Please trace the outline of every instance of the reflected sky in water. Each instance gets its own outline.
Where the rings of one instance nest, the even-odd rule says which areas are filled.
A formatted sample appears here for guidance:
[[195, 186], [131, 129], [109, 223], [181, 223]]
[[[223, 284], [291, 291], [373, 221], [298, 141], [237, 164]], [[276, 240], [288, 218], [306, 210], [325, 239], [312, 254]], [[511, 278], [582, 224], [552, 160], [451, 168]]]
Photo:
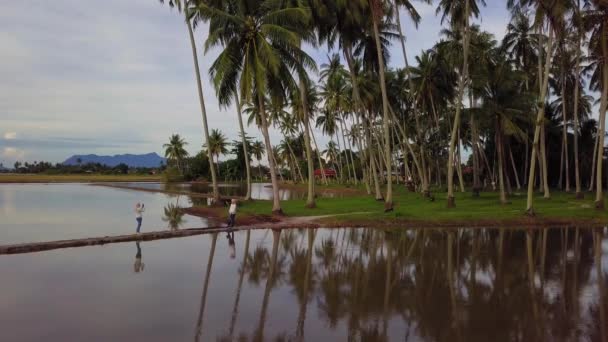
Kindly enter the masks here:
[[[81, 184], [0, 184], [0, 243], [5, 244], [111, 235], [129, 234], [135, 232], [136, 225], [134, 207], [137, 202], [144, 202], [146, 209], [143, 216], [142, 232], [167, 228], [170, 224], [163, 220], [165, 207], [178, 201], [178, 196], [158, 193], [142, 192]], [[207, 227], [207, 220], [191, 216], [185, 216], [181, 227]], [[188, 207], [191, 199], [180, 195], [179, 204]]]
[[[357, 341], [601, 341], [606, 325], [606, 292], [606, 240], [599, 231], [568, 229], [537, 230], [528, 235], [522, 230], [437, 230], [317, 229], [313, 230], [260, 230], [235, 232], [236, 256], [232, 259], [226, 233], [140, 243], [140, 250], [132, 243], [59, 250], [30, 254], [0, 256], [0, 271], [3, 275], [3, 290], [0, 295], [0, 339], [13, 341], [58, 340], [108, 341], [113, 340], [180, 341], [198, 339], [202, 341], [251, 341], [282, 340], [330, 341], [351, 339]], [[136, 272], [137, 263], [146, 264]]]
[[[530, 230], [487, 229], [417, 230], [358, 229], [270, 230], [234, 231], [234, 258], [226, 232], [183, 238], [67, 249], [28, 254], [0, 256], [1, 291], [0, 296], [0, 341], [193, 341], [482, 341], [607, 341], [607, 310], [608, 239], [603, 230], [579, 229], [540, 229]], [[25, 241], [108, 234], [134, 229], [133, 202], [144, 201], [148, 208], [144, 223], [165, 228], [170, 222], [162, 219], [167, 203], [174, 203], [177, 198], [159, 194], [80, 185], [0, 185], [1, 240]], [[186, 216], [186, 226], [202, 223]]]

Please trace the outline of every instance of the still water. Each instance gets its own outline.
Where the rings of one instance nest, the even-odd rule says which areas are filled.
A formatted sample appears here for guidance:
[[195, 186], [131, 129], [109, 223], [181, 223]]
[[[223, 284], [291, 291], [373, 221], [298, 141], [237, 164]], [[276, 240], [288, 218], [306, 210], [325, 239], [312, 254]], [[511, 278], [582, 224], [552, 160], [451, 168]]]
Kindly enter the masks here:
[[[177, 191], [185, 193], [190, 193], [209, 194], [213, 192], [211, 184], [205, 183], [169, 183], [147, 182], [130, 182], [128, 183], [109, 183], [113, 185], [163, 191]], [[219, 183], [218, 187], [221, 195], [226, 196], [245, 196], [247, 190], [246, 183]], [[270, 183], [252, 183], [251, 195], [253, 199], [260, 199], [267, 200], [272, 199], [273, 195], [272, 188]], [[302, 199], [306, 198], [307, 193], [305, 189], [291, 188], [287, 189], [283, 188], [279, 190], [279, 197], [281, 200]], [[328, 198], [342, 197], [344, 194], [321, 189], [317, 189], [317, 196]]]
[[[346, 341], [606, 341], [608, 299], [607, 288], [608, 240], [603, 230], [581, 229], [538, 229], [533, 231], [500, 229], [461, 229], [387, 230], [354, 228], [274, 231], [268, 229], [209, 234], [185, 238], [67, 249], [28, 254], [0, 256], [1, 291], [0, 296], [0, 341]], [[41, 200], [22, 215], [25, 222], [49, 205], [69, 216], [90, 215], [97, 210], [82, 207], [91, 203], [83, 198], [70, 211]], [[92, 188], [90, 197], [101, 190], [116, 201], [122, 196], [134, 196], [131, 191]], [[28, 226], [14, 223], [1, 225], [0, 235]], [[41, 232], [47, 226], [43, 218], [37, 221]], [[73, 189], [63, 188], [63, 195], [71, 194]], [[106, 220], [100, 216], [92, 216], [91, 221]]]
[[[171, 205], [190, 206], [190, 199], [186, 196], [180, 196], [120, 189], [82, 184], [0, 184], [0, 244], [30, 242], [112, 235], [129, 234], [135, 232], [136, 225], [134, 209], [135, 203], [140, 202], [145, 204], [142, 231], [166, 229], [169, 225], [164, 209]], [[180, 227], [205, 227], [209, 224], [206, 219], [186, 215], [181, 221]]]

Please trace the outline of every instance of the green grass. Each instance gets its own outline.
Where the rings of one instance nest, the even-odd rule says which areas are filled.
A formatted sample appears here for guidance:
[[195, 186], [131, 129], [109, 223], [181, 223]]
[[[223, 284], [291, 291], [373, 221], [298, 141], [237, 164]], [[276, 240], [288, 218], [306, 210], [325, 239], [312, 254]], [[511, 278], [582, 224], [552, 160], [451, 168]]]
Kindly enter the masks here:
[[124, 182], [147, 181], [159, 181], [161, 178], [157, 175], [137, 175], [133, 174], [121, 175], [85, 174], [68, 174], [56, 175], [34, 174], [0, 174], [0, 183], [63, 183], [86, 182]]
[[[372, 197], [364, 195], [355, 195], [342, 198], [318, 198], [314, 209], [305, 208], [305, 200], [289, 200], [281, 202], [282, 209], [287, 216], [339, 215], [331, 219], [331, 222], [344, 223], [352, 222], [371, 223], [376, 222], [381, 223], [405, 221], [444, 222], [471, 222], [475, 221], [494, 222], [514, 222], [525, 218], [526, 196], [525, 192], [512, 195], [509, 199], [511, 203], [503, 206], [499, 202], [498, 193], [492, 192], [482, 193], [479, 198], [473, 198], [470, 193], [456, 193], [456, 208], [448, 209], [446, 205], [446, 193], [433, 193], [435, 201], [423, 198], [420, 194], [408, 192], [401, 187], [395, 190], [394, 199], [395, 206], [393, 212], [383, 213], [384, 203], [375, 201]], [[535, 195], [534, 204], [537, 220], [550, 220], [595, 221], [608, 222], [608, 211], [601, 211], [594, 209], [593, 195], [589, 193], [584, 200], [576, 200], [573, 193], [553, 192], [551, 199], [545, 199], [539, 194]], [[257, 201], [242, 204], [240, 211], [247, 214], [267, 214], [271, 212], [272, 201]]]

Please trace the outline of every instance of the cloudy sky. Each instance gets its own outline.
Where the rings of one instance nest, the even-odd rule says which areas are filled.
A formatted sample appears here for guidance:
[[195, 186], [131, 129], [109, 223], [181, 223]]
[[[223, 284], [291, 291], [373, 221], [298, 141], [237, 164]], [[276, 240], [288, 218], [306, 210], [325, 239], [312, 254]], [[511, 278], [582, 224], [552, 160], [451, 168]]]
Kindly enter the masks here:
[[[74, 154], [92, 153], [101, 154], [162, 152], [161, 146], [172, 133], [180, 133], [188, 142], [190, 152], [198, 151], [202, 144], [202, 128], [187, 30], [181, 16], [155, 0], [115, 0], [93, 1], [69, 0], [32, 0], [28, 1], [6, 1], [0, 14], [0, 161], [11, 166], [15, 160], [28, 161], [42, 160], [59, 162]], [[237, 138], [236, 114], [234, 108], [220, 109], [206, 72], [218, 51], [212, 51], [203, 56], [202, 47], [207, 30], [203, 25], [196, 34], [204, 82], [204, 91], [210, 126], [222, 130], [231, 140]], [[416, 3], [423, 20], [417, 31], [406, 17], [402, 15], [410, 59], [424, 49], [430, 48], [438, 39], [441, 25], [434, 6]], [[481, 27], [502, 39], [509, 17], [504, 1], [492, 1], [482, 11]], [[401, 52], [395, 41], [389, 66], [404, 66]], [[325, 62], [329, 51], [325, 48], [317, 51], [307, 50], [320, 64]], [[271, 132], [273, 144], [281, 139], [279, 132]], [[261, 137], [254, 126], [247, 130], [251, 136]], [[316, 132], [320, 145], [324, 146], [328, 140]]]

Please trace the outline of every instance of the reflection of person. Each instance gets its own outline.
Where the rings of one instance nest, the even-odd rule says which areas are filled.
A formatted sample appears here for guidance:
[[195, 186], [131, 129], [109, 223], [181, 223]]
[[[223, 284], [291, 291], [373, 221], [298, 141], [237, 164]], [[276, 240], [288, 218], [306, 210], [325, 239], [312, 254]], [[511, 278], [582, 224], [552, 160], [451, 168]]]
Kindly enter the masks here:
[[142, 255], [141, 251], [140, 244], [139, 242], [136, 242], [137, 252], [134, 265], [134, 272], [136, 273], [143, 272], [145, 265], [142, 261]]
[[231, 204], [229, 208], [229, 216], [228, 227], [234, 227], [237, 208], [237, 201], [236, 199], [232, 199]]
[[235, 246], [234, 233], [233, 231], [229, 231], [227, 234], [227, 237], [229, 246], [230, 254], [230, 258], [233, 259], [235, 258]]
[[136, 232], [139, 233], [140, 231], [141, 226], [142, 222], [142, 214], [145, 210], [144, 205], [145, 204], [137, 202], [135, 209], [135, 212], [137, 224]]

